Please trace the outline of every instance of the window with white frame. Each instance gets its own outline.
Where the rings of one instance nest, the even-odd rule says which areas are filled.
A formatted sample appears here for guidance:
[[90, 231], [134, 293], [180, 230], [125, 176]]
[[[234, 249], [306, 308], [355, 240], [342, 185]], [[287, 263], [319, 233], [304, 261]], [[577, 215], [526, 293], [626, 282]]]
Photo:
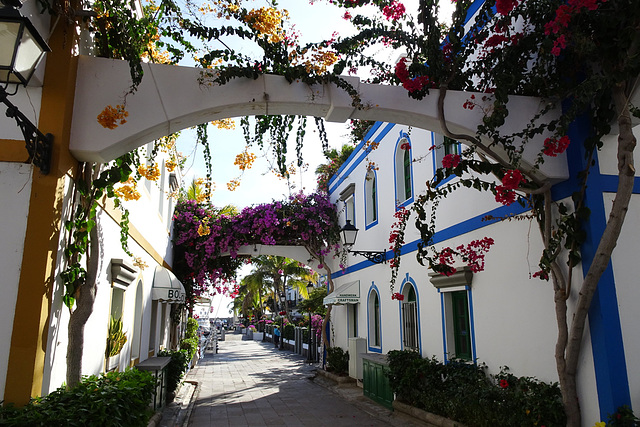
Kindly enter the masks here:
[[367, 173], [365, 181], [365, 200], [366, 226], [374, 225], [378, 219], [377, 185], [377, 177], [375, 171], [372, 170]]
[[403, 291], [404, 298], [401, 304], [402, 325], [403, 331], [403, 348], [417, 351], [419, 350], [418, 337], [418, 326], [417, 303], [416, 291], [411, 283], [407, 283]]
[[354, 195], [355, 191], [355, 184], [351, 183], [340, 193], [340, 199], [344, 204], [345, 224], [347, 220], [351, 222], [352, 225], [356, 226], [355, 217], [355, 199]]
[[375, 289], [372, 289], [369, 294], [368, 303], [368, 324], [369, 346], [371, 348], [381, 348], [381, 324], [380, 301], [378, 293]]
[[472, 296], [471, 287], [472, 273], [469, 267], [459, 268], [452, 276], [443, 276], [437, 273], [429, 273], [432, 284], [437, 288], [441, 298], [441, 309], [443, 313], [443, 320], [444, 350], [446, 359], [454, 359], [471, 360], [475, 359], [474, 343], [472, 307]]
[[445, 156], [451, 154], [461, 154], [461, 147], [460, 143], [448, 137], [444, 136], [440, 134], [433, 133], [434, 156], [435, 169], [442, 167], [442, 161]]
[[412, 175], [412, 169], [411, 144], [406, 134], [403, 134], [397, 143], [394, 159], [395, 163], [395, 181], [396, 199], [398, 206], [401, 206], [412, 201], [413, 194]]

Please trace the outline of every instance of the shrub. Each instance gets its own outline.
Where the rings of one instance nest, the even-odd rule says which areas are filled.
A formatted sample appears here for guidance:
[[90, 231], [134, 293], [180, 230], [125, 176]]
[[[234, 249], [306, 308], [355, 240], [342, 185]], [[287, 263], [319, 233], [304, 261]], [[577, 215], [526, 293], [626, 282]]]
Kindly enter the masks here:
[[348, 351], [346, 352], [340, 347], [335, 347], [329, 347], [327, 350], [327, 360], [328, 366], [330, 371], [335, 373], [339, 375], [348, 373], [348, 368], [349, 356]]
[[284, 339], [289, 340], [293, 340], [295, 336], [295, 327], [293, 324], [289, 323], [284, 326], [283, 335]]
[[191, 361], [195, 355], [197, 351], [199, 342], [197, 337], [193, 337], [189, 338], [185, 338], [180, 341], [180, 350], [183, 350], [187, 352], [188, 361]]
[[103, 427], [128, 426], [146, 426], [152, 414], [150, 404], [155, 388], [155, 381], [150, 372], [129, 369], [123, 372], [110, 372], [99, 377], [95, 376], [85, 377], [80, 384], [68, 391], [64, 386], [43, 397], [32, 399], [30, 403], [21, 408], [12, 406], [0, 407], [0, 426], [15, 426], [99, 426]]
[[192, 338], [197, 336], [197, 330], [199, 326], [197, 320], [193, 318], [189, 318], [187, 321], [186, 329], [185, 334], [185, 338]]
[[169, 395], [175, 391], [180, 383], [184, 374], [187, 370], [189, 361], [187, 350], [180, 350], [178, 351], [160, 351], [158, 354], [159, 357], [171, 357], [171, 360], [166, 369], [167, 383], [167, 395]]
[[558, 383], [549, 384], [530, 377], [515, 377], [506, 366], [494, 378], [486, 375], [486, 366], [453, 360], [446, 364], [438, 362], [435, 358], [423, 359], [417, 353], [409, 351], [390, 351], [387, 357], [389, 364], [388, 374], [391, 388], [397, 394], [398, 399], [419, 408], [454, 420], [469, 425], [478, 426], [513, 425], [523, 426], [528, 425], [563, 426], [566, 422]]

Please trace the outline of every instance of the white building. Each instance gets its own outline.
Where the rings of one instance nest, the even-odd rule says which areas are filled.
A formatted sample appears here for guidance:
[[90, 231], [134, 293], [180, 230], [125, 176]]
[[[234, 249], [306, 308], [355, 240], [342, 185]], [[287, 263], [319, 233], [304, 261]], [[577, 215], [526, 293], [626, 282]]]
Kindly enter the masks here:
[[[529, 220], [513, 221], [485, 221], [488, 215], [498, 218], [524, 213], [520, 205], [502, 206], [485, 193], [467, 189], [459, 190], [440, 203], [436, 217], [437, 233], [433, 241], [436, 247], [456, 247], [487, 236], [496, 242], [487, 254], [485, 270], [475, 274], [462, 269], [449, 278], [435, 273], [418, 263], [415, 256], [420, 235], [409, 218], [398, 278], [394, 290], [404, 295], [404, 301], [392, 300], [390, 287], [391, 271], [388, 263], [375, 264], [358, 255], [350, 254], [348, 266], [343, 273], [337, 265], [332, 267], [335, 293], [327, 297], [326, 302], [337, 302], [332, 311], [334, 344], [349, 349], [349, 338], [360, 337], [365, 352], [384, 354], [393, 349], [414, 349], [425, 357], [435, 356], [443, 362], [454, 357], [486, 363], [493, 374], [506, 365], [517, 376], [533, 376], [548, 382], [558, 381], [554, 353], [557, 332], [551, 283], [530, 278], [537, 268], [542, 248], [537, 225]], [[397, 206], [410, 206], [422, 192], [446, 153], [460, 152], [458, 144], [443, 144], [443, 136], [431, 132], [378, 121], [330, 182], [329, 191], [340, 212], [342, 224], [348, 219], [360, 230], [353, 250], [386, 252], [386, 258], [392, 259], [389, 237]], [[581, 356], [578, 384], [584, 425], [592, 425], [628, 401], [640, 405], [640, 371], [637, 367], [640, 340], [634, 306], [640, 295], [634, 279], [634, 231], [640, 224], [640, 196], [632, 199], [624, 228], [609, 269], [602, 278], [589, 315], [589, 323]], [[599, 154], [599, 167], [593, 170], [587, 196], [592, 214], [589, 231], [596, 240], [602, 232], [617, 180], [615, 148], [607, 148]], [[578, 143], [573, 145], [565, 160], [573, 177], [583, 163]], [[553, 193], [556, 200], [569, 198], [576, 183], [569, 178], [554, 185]], [[594, 248], [586, 243], [582, 248], [584, 272], [588, 268]], [[400, 147], [409, 142], [410, 150]], [[636, 136], [640, 136], [640, 128], [636, 126]]]
[[[25, 162], [28, 158], [24, 137], [13, 119], [0, 114], [0, 192], [2, 196], [0, 238], [0, 290], [0, 400], [23, 405], [32, 397], [46, 394], [65, 383], [69, 311], [62, 302], [63, 286], [59, 274], [65, 267], [62, 253], [67, 237], [64, 225], [72, 213], [74, 192], [71, 180], [77, 177], [79, 162], [69, 153], [70, 125], [74, 112], [75, 70], [78, 46], [72, 36], [75, 26], [60, 22], [47, 41], [52, 50], [38, 68], [27, 89], [21, 87], [9, 98], [42, 132], [54, 135], [50, 174], [43, 174], [40, 168]], [[133, 259], [123, 251], [120, 240], [120, 210], [101, 200], [97, 214], [102, 254], [98, 270], [97, 293], [93, 311], [85, 327], [82, 375], [90, 375], [131, 366], [157, 354], [160, 349], [176, 347], [177, 337], [170, 318], [172, 305], [184, 300], [184, 290], [171, 273], [172, 254], [170, 232], [173, 201], [166, 196], [180, 185], [180, 171], [170, 172], [165, 163], [167, 156], [163, 153], [158, 157], [160, 177], [156, 183], [140, 181], [141, 200], [124, 203], [130, 212], [129, 249], [147, 268], [134, 267]], [[108, 360], [105, 355], [110, 317], [122, 319], [127, 340], [122, 352]], [[38, 2], [28, 1], [20, 11], [28, 16], [42, 34], [49, 34], [50, 14], [40, 15]]]

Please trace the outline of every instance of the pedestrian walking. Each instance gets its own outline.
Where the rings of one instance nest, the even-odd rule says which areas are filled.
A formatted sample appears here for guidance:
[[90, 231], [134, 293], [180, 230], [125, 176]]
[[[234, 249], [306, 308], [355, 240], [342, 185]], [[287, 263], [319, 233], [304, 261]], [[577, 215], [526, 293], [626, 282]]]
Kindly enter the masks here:
[[276, 347], [279, 345], [279, 341], [281, 336], [281, 332], [278, 326], [276, 325], [274, 329], [274, 343]]

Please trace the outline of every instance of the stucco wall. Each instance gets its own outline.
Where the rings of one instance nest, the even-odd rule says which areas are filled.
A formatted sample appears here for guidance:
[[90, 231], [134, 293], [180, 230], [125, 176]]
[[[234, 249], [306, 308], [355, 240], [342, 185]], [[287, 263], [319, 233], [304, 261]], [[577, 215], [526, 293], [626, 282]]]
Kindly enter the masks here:
[[0, 280], [0, 289], [2, 293], [0, 300], [0, 342], [5, 344], [0, 346], [0, 395], [4, 395], [6, 377], [10, 347], [14, 316], [22, 261], [30, 197], [31, 193], [32, 166], [27, 164], [0, 162], [0, 194], [2, 194], [2, 203], [0, 203], [0, 216], [2, 223], [0, 230], [0, 242], [11, 242], [11, 244], [0, 245], [0, 271], [2, 272]]
[[[489, 213], [499, 216], [507, 212], [490, 196], [466, 189], [455, 193], [440, 204], [437, 214], [436, 227], [441, 234], [434, 245], [439, 248], [446, 246], [455, 247], [486, 236], [494, 239], [495, 243], [486, 257], [486, 270], [473, 275], [470, 294], [473, 340], [477, 360], [488, 365], [490, 373], [497, 373], [501, 366], [508, 366], [515, 375], [534, 376], [541, 380], [553, 382], [558, 380], [554, 355], [557, 332], [551, 283], [530, 278], [536, 270], [542, 247], [537, 224], [527, 219], [497, 222], [481, 221], [482, 217]], [[394, 150], [401, 131], [408, 132], [414, 161], [412, 166], [414, 195], [423, 192], [425, 182], [432, 178], [434, 167], [431, 132], [379, 123], [379, 127], [366, 138], [381, 144], [367, 155], [357, 152], [330, 184], [330, 191], [340, 210], [343, 206], [338, 196], [351, 183], [355, 184], [356, 227], [360, 229], [354, 250], [389, 250], [388, 240], [395, 210]], [[358, 337], [368, 337], [367, 297], [374, 286], [381, 294], [382, 346], [380, 350], [369, 347], [369, 351], [387, 351], [402, 348], [400, 302], [391, 299], [389, 264], [369, 265], [361, 256], [349, 256], [346, 274], [336, 273], [334, 280], [337, 286], [355, 280], [361, 280]], [[420, 350], [423, 356], [446, 360], [441, 296], [429, 280], [428, 269], [415, 260], [415, 246], [408, 246], [409, 253], [403, 255], [394, 292], [399, 292], [403, 279], [409, 278], [415, 283], [418, 295], [419, 337]], [[580, 362], [578, 384], [585, 425], [593, 425], [600, 418], [590, 334], [586, 330]], [[364, 209], [365, 174], [369, 161], [377, 168], [379, 218], [377, 225], [367, 228]], [[633, 301], [637, 301], [634, 289], [627, 295], [619, 295], [625, 338], [640, 344], [640, 338], [632, 327]], [[336, 306], [333, 318], [337, 345], [347, 348], [346, 306]], [[633, 240], [629, 232], [628, 242], [622, 242], [616, 251], [624, 251], [628, 259], [622, 261], [629, 281], [632, 275]], [[405, 243], [415, 242], [419, 237], [412, 217], [408, 222]], [[638, 349], [633, 344], [625, 347], [628, 366], [632, 366]], [[638, 399], [640, 375], [630, 374], [632, 394]], [[632, 215], [627, 226], [631, 229], [640, 219]], [[617, 278], [621, 269], [617, 260], [614, 266]], [[569, 318], [575, 296], [569, 300]], [[582, 270], [578, 267], [573, 274], [580, 276]]]

